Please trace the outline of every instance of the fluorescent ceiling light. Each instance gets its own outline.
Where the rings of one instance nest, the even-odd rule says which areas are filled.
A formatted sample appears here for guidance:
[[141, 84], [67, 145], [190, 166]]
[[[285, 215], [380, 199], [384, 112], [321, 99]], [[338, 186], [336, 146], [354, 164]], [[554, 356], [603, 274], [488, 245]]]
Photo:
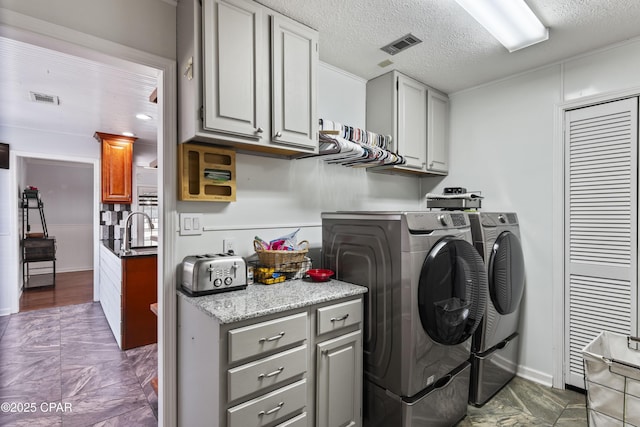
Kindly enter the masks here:
[[136, 118], [140, 119], [141, 120], [151, 120], [152, 118], [152, 117], [146, 114], [142, 113], [138, 113], [137, 115], [136, 113]]
[[134, 133], [130, 132], [122, 132], [122, 135], [125, 136], [130, 137], [134, 137], [135, 135]]
[[548, 39], [548, 31], [523, 0], [455, 0], [461, 6], [511, 52], [524, 48]]

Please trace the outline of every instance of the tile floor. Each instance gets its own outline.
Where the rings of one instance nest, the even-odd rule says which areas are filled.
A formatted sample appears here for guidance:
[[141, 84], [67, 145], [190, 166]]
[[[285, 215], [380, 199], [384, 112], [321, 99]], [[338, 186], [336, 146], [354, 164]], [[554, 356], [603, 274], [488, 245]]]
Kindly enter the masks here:
[[[69, 306], [21, 313], [16, 315], [0, 317], [0, 402], [35, 404], [35, 411], [18, 413], [0, 412], [0, 426], [101, 426], [136, 426], [157, 426], [157, 398], [150, 384], [157, 371], [157, 348], [156, 344], [120, 352], [109, 328], [99, 302]], [[571, 391], [551, 389], [516, 377], [491, 400], [480, 409], [469, 405], [467, 417], [460, 422], [457, 427], [534, 426], [555, 426], [562, 427], [587, 426], [585, 396]]]
[[141, 426], [157, 426], [157, 397], [150, 384], [157, 371], [157, 344], [122, 351], [118, 348], [99, 303], [89, 303], [21, 313], [15, 315], [0, 317], [0, 402], [13, 403], [12, 409], [22, 409], [22, 412], [6, 412], [4, 405], [0, 410], [0, 426]]
[[585, 395], [573, 391], [548, 388], [532, 382], [516, 377], [481, 408], [468, 406], [467, 417], [458, 423], [457, 427], [477, 426], [482, 427], [511, 426], [547, 426], [570, 427], [587, 426], [586, 400]]

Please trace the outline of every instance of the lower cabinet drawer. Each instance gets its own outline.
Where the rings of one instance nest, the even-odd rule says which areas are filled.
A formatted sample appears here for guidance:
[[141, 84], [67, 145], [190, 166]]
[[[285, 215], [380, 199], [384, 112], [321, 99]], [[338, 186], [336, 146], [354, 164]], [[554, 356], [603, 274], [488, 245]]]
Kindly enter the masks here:
[[293, 349], [228, 370], [228, 401], [232, 401], [248, 394], [265, 388], [283, 381], [305, 373], [307, 370], [307, 346], [305, 345]]
[[228, 333], [229, 357], [229, 363], [253, 356], [261, 353], [278, 349], [290, 344], [304, 341], [307, 337], [307, 312], [297, 314], [251, 325], [244, 327], [231, 330]]
[[351, 325], [360, 323], [362, 320], [362, 304], [360, 299], [358, 299], [324, 307], [317, 310], [317, 334], [319, 335]]
[[277, 425], [276, 427], [307, 427], [307, 416], [306, 412], [303, 412], [303, 413], [293, 418], [282, 423]]
[[255, 427], [264, 426], [286, 417], [300, 410], [306, 406], [307, 384], [306, 379], [304, 379], [259, 397], [233, 407], [227, 410], [227, 423], [228, 427]]

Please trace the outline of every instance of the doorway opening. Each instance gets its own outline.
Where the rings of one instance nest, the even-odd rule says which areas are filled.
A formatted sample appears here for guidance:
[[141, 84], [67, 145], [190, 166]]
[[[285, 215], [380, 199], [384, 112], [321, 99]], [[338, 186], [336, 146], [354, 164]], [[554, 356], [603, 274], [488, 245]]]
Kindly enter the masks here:
[[[24, 261], [31, 259], [23, 253], [21, 291], [19, 306], [20, 312], [94, 302], [94, 261], [93, 257], [94, 237], [93, 229], [95, 225], [94, 170], [93, 163], [64, 160], [55, 160], [27, 157], [19, 157], [16, 165], [17, 173], [20, 178], [19, 189], [33, 188], [23, 193], [20, 212], [22, 226], [21, 247], [23, 252], [27, 251], [27, 243], [39, 244], [43, 242], [52, 243], [52, 252], [43, 257], [37, 250], [34, 256], [35, 262]], [[29, 192], [33, 197], [29, 199], [23, 196]]]

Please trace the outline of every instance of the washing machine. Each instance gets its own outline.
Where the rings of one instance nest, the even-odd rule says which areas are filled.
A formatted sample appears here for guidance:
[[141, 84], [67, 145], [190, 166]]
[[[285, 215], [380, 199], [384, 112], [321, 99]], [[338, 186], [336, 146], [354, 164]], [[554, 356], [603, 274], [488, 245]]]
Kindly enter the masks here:
[[466, 415], [470, 374], [471, 337], [480, 323], [487, 301], [487, 275], [482, 258], [473, 246], [469, 218], [464, 212], [339, 212], [322, 214], [322, 251], [323, 267], [335, 270], [337, 279], [367, 287], [364, 312], [364, 426], [373, 427], [451, 426]]
[[515, 376], [519, 358], [518, 348], [519, 344], [519, 309], [525, 285], [524, 259], [521, 244], [517, 213], [495, 213], [475, 212], [469, 214], [474, 245], [485, 260], [488, 278], [489, 299], [483, 319], [472, 338], [471, 379], [469, 402], [476, 406], [482, 406]]

